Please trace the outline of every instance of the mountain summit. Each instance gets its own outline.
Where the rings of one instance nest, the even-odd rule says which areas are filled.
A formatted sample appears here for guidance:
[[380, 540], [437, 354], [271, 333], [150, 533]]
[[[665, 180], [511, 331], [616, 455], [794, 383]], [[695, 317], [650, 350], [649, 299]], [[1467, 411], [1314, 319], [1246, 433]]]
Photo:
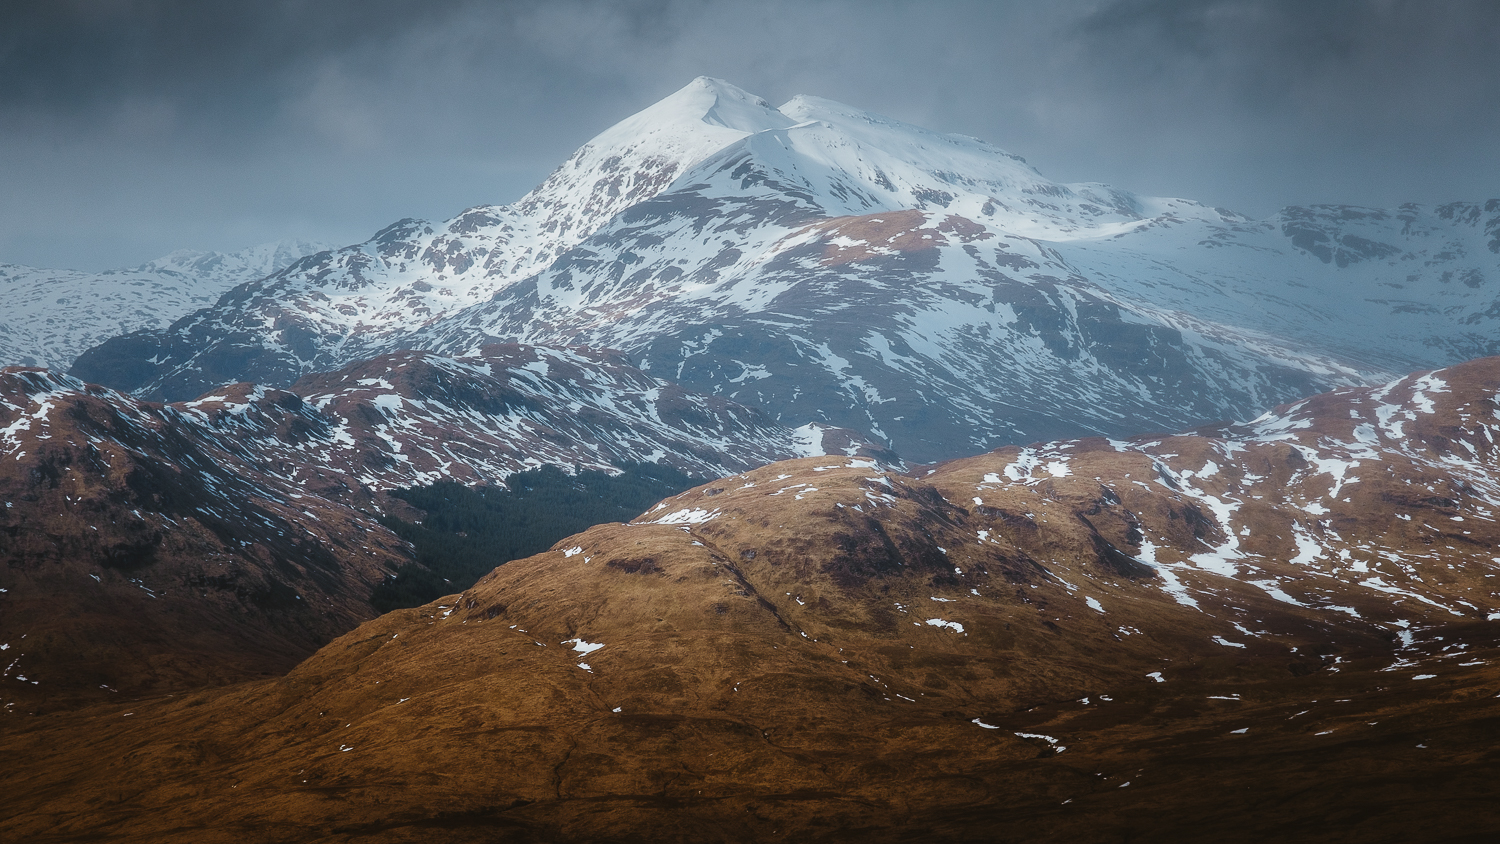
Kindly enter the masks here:
[[171, 325], [110, 340], [80, 357], [74, 375], [158, 399], [188, 399], [225, 382], [249, 380], [278, 385], [399, 349], [463, 354], [494, 342], [584, 346], [622, 350], [653, 376], [763, 408], [784, 425], [822, 424], [874, 432], [906, 457], [929, 462], [1011, 443], [1096, 434], [1117, 436], [1255, 416], [1274, 405], [1314, 392], [1500, 352], [1494, 322], [1500, 318], [1500, 201], [1382, 210], [1334, 206], [1288, 209], [1262, 222], [1186, 200], [1144, 197], [1105, 185], [1053, 183], [1016, 156], [974, 138], [935, 132], [819, 98], [799, 95], [778, 109], [726, 82], [704, 77], [599, 134], [514, 205], [475, 207], [442, 224], [404, 219], [360, 244], [305, 259]]

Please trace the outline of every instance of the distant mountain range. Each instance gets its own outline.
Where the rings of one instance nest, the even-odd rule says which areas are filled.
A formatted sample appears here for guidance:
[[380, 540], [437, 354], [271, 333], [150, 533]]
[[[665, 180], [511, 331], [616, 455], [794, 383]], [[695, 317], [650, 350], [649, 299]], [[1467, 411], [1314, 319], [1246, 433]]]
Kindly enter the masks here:
[[1280, 401], [1500, 351], [1500, 201], [1381, 210], [1334, 206], [1289, 208], [1262, 222], [1186, 200], [1143, 197], [1102, 185], [1052, 183], [1014, 155], [972, 138], [939, 134], [819, 98], [797, 97], [779, 109], [723, 81], [704, 78], [592, 139], [532, 192], [512, 205], [475, 207], [444, 223], [401, 220], [364, 243], [308, 257], [172, 324], [111, 339], [78, 358], [74, 375], [157, 399], [186, 400], [232, 380], [286, 387], [302, 376], [406, 348], [460, 354], [497, 341], [618, 349], [653, 376], [760, 407], [790, 428], [814, 422], [871, 432], [910, 460], [953, 458], [1003, 444], [1094, 434], [1117, 436], [1256, 415]]
[[178, 251], [135, 268], [95, 273], [0, 264], [0, 299], [6, 306], [0, 317], [0, 365], [44, 366], [66, 372], [80, 352], [114, 336], [138, 330], [159, 329], [192, 312], [215, 303], [223, 293], [241, 283], [258, 279], [284, 268], [301, 258], [329, 247], [298, 239], [263, 244], [233, 253]]

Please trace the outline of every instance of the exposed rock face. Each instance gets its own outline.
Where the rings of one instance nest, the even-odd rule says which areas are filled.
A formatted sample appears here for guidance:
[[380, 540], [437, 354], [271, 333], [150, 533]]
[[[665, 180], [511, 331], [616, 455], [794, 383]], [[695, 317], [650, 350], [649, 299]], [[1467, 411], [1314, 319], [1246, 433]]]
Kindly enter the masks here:
[[[545, 343], [577, 338], [638, 351], [644, 369], [699, 391], [717, 392], [767, 408], [784, 420], [812, 419], [876, 433], [922, 461], [951, 457], [996, 445], [1108, 431], [1171, 430], [1189, 420], [1216, 419], [1315, 391], [1320, 381], [1288, 361], [1261, 360], [1253, 366], [1240, 353], [1196, 344], [1178, 329], [1155, 324], [1083, 283], [1051, 251], [1033, 241], [1009, 237], [948, 213], [910, 211], [821, 220], [809, 211], [748, 237], [735, 230], [743, 218], [760, 216], [771, 201], [710, 198], [699, 188], [644, 203], [618, 225], [563, 256], [550, 269], [404, 341], [409, 345], [457, 348], [485, 336], [522, 336]], [[714, 265], [683, 275], [678, 255], [730, 243]], [[1208, 368], [1237, 373], [1233, 378], [1204, 378]], [[711, 298], [687, 291], [713, 289]]]
[[393, 612], [332, 643], [285, 678], [172, 700], [59, 716], [4, 740], [3, 751], [38, 763], [0, 783], [27, 808], [0, 818], [0, 829], [20, 837], [281, 841], [318, 828], [327, 840], [430, 840], [827, 841], [1118, 840], [1479, 840], [1500, 830], [1491, 784], [1498, 764], [1485, 739], [1500, 711], [1500, 606], [1498, 441], [1500, 360], [1491, 359], [1297, 403], [1244, 427], [1125, 442], [1095, 439], [1007, 449], [901, 476], [854, 457], [800, 459], [721, 479], [667, 500], [629, 524], [600, 525], [423, 609]]
[[248, 380], [277, 386], [392, 350], [417, 348], [456, 354], [496, 341], [621, 349], [653, 375], [765, 409], [775, 421], [793, 427], [813, 422], [872, 432], [909, 459], [934, 462], [1009, 444], [1100, 434], [1122, 436], [1250, 416], [1309, 393], [1500, 352], [1494, 328], [1500, 313], [1500, 200], [1384, 210], [1334, 206], [1290, 208], [1263, 222], [1185, 200], [1144, 197], [1101, 185], [1052, 183], [1014, 155], [972, 138], [939, 134], [818, 98], [798, 97], [777, 109], [725, 82], [703, 79], [598, 136], [517, 204], [474, 208], [445, 223], [402, 220], [363, 243], [306, 259], [164, 329], [115, 338], [79, 358], [74, 374], [159, 399], [188, 399], [225, 382]]

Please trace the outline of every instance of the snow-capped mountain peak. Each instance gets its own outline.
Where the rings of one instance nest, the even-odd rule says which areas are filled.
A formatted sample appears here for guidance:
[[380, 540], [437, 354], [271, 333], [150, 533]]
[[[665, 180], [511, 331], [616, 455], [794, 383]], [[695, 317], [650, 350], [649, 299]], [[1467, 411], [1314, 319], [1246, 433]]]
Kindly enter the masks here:
[[1012, 442], [1105, 433], [1116, 436], [1257, 415], [1273, 404], [1323, 389], [1500, 352], [1493, 339], [1500, 202], [1426, 210], [1292, 209], [1259, 223], [1187, 200], [1150, 198], [1095, 183], [1053, 183], [1016, 156], [982, 140], [935, 132], [825, 99], [800, 95], [778, 110], [726, 82], [703, 78], [597, 135], [519, 203], [474, 208], [443, 224], [403, 221], [361, 245], [307, 260], [165, 331], [96, 348], [79, 359], [74, 374], [146, 396], [188, 399], [226, 382], [249, 380], [276, 385], [403, 348], [462, 354], [496, 341], [623, 350], [653, 376], [762, 408], [788, 427], [814, 422], [873, 432], [911, 460], [936, 460]]
[[766, 167], [803, 177], [827, 213], [849, 215], [902, 210], [946, 210], [1011, 234], [1048, 239], [1066, 239], [1115, 233], [1162, 214], [1219, 221], [1220, 214], [1192, 201], [1144, 197], [1096, 183], [1062, 184], [1047, 179], [1021, 157], [981, 140], [963, 135], [940, 133], [820, 97], [797, 95], [779, 109], [796, 124], [773, 138], [742, 141]]
[[936, 150], [958, 150], [980, 159], [1003, 158], [1030, 179], [1042, 180], [1042, 176], [1020, 156], [1007, 152], [979, 139], [963, 135], [941, 133], [821, 97], [798, 94], [780, 107], [779, 111], [801, 124], [816, 121], [835, 126], [864, 143], [889, 151], [907, 150], [911, 158], [932, 160]]
[[721, 80], [700, 76], [679, 91], [620, 122], [594, 137], [514, 206], [522, 214], [537, 221], [537, 229], [554, 241], [545, 254], [552, 257], [582, 240], [621, 210], [664, 192], [678, 176], [725, 147], [751, 134], [792, 126], [795, 121], [771, 107], [768, 102]]
[[596, 142], [615, 140], [620, 137], [633, 137], [659, 131], [666, 126], [691, 126], [696, 122], [745, 134], [789, 126], [796, 122], [792, 117], [771, 106], [769, 102], [721, 79], [699, 76], [680, 90], [596, 136]]
[[[498, 290], [542, 270], [627, 208], [663, 193], [685, 171], [722, 148], [753, 133], [789, 126], [793, 121], [757, 97], [718, 79], [700, 77], [674, 94], [597, 135], [548, 176], [544, 182], [512, 205], [474, 207], [443, 223], [406, 219], [382, 230], [365, 243], [339, 249], [317, 265], [286, 272], [255, 293], [262, 300], [303, 300], [296, 320], [316, 323], [318, 332], [332, 331], [351, 339], [348, 349], [368, 350], [371, 336], [394, 323], [430, 322], [483, 301]], [[263, 323], [280, 332], [286, 320], [272, 316]]]

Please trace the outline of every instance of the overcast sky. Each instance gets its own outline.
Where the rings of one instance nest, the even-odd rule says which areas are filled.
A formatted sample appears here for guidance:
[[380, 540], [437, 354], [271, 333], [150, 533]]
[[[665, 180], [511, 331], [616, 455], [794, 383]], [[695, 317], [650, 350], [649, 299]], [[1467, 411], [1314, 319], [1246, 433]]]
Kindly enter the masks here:
[[1500, 198], [1500, 3], [1485, 0], [1098, 0], [1015, 2], [576, 0], [477, 2], [470, 0], [0, 0], [0, 262], [94, 270], [135, 265], [179, 248], [230, 250], [288, 236], [349, 244], [404, 216], [445, 219], [472, 205], [515, 201], [590, 137], [702, 75], [718, 76], [779, 104], [799, 92], [822, 96], [942, 131], [975, 135], [1023, 156], [1048, 177], [1062, 181], [1100, 181], [1145, 194], [1181, 196], [1263, 217], [1284, 205], [1329, 202], [1380, 206]]

